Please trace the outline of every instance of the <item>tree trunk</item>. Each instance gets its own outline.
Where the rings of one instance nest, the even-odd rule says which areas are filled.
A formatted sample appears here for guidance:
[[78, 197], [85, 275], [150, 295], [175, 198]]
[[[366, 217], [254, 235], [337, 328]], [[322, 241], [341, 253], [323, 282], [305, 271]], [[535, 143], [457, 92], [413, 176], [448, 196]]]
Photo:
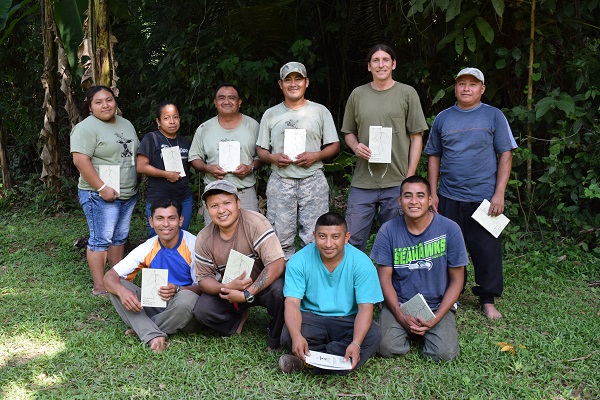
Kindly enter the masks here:
[[89, 86], [99, 85], [103, 85], [111, 88], [118, 98], [118, 90], [116, 86], [118, 79], [116, 72], [117, 63], [114, 58], [114, 53], [113, 46], [116, 41], [115, 37], [110, 34], [110, 30], [108, 14], [108, 0], [89, 0], [88, 17], [84, 23], [84, 28], [85, 36], [78, 50], [78, 58], [82, 66], [85, 70], [82, 80], [82, 87], [85, 91]]
[[0, 163], [2, 174], [2, 189], [11, 189], [14, 185], [10, 173], [9, 167], [8, 160], [6, 156], [6, 149], [4, 136], [2, 126], [0, 122]]
[[45, 112], [43, 128], [40, 133], [40, 140], [44, 145], [40, 157], [43, 163], [43, 167], [41, 179], [47, 187], [58, 191], [60, 187], [60, 152], [58, 136], [58, 128], [56, 120], [56, 108], [57, 102], [56, 98], [57, 84], [56, 54], [54, 22], [51, 0], [41, 0], [42, 16], [42, 38], [44, 50], [44, 69], [41, 78], [42, 85], [44, 89], [44, 106]]
[[96, 84], [111, 87], [111, 60], [110, 56], [111, 50], [108, 17], [108, 0], [90, 0], [90, 26], [96, 69]]

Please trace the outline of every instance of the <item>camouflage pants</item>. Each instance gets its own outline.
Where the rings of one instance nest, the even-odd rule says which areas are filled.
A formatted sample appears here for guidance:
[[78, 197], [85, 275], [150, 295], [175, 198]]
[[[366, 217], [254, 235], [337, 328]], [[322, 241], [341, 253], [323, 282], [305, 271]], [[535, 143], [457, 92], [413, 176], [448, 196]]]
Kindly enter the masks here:
[[267, 218], [271, 223], [279, 239], [284, 252], [284, 257], [286, 261], [295, 253], [295, 247], [296, 227], [298, 226], [298, 233], [301, 240], [301, 245], [304, 246], [314, 241], [313, 234], [316, 221], [321, 215], [329, 211], [329, 189], [327, 181], [322, 171], [318, 170], [312, 176], [300, 179], [284, 178], [275, 172], [272, 172], [269, 178], [266, 191], [267, 199]]

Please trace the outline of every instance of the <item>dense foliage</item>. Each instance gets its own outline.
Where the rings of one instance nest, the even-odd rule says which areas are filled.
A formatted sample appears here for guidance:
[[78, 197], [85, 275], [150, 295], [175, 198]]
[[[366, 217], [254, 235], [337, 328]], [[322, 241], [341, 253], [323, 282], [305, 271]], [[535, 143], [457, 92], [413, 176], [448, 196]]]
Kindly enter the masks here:
[[[115, 2], [111, 19], [112, 32], [120, 42], [116, 45], [121, 109], [141, 135], [154, 126], [154, 104], [168, 98], [179, 104], [184, 115], [182, 133], [192, 135], [198, 124], [214, 115], [213, 88], [219, 81], [232, 81], [240, 86], [244, 101], [242, 111], [258, 119], [266, 108], [282, 100], [276, 81], [279, 65], [293, 59], [305, 62], [312, 80], [307, 97], [328, 106], [340, 128], [344, 105], [351, 90], [370, 79], [363, 60], [370, 45], [381, 41], [393, 44], [399, 56], [394, 78], [417, 87], [426, 115], [432, 117], [453, 103], [453, 74], [466, 65], [477, 66], [486, 73], [486, 102], [504, 109], [520, 147], [514, 154], [514, 166], [507, 196], [508, 214], [514, 222], [509, 226], [507, 246], [517, 249], [524, 234], [568, 236], [576, 245], [599, 252], [600, 222], [600, 159], [599, 138], [600, 76], [599, 37], [600, 4], [598, 0], [579, 0], [574, 2], [503, 0], [460, 0], [379, 2], [339, 0], [333, 1], [198, 0], [176, 3], [152, 0]], [[30, 175], [40, 173], [38, 137], [42, 123], [39, 75], [43, 61], [39, 31], [40, 12], [27, 15], [19, 9], [5, 21], [13, 29], [0, 46], [0, 126], [6, 139], [13, 178], [22, 186]], [[68, 123], [60, 121], [64, 173], [67, 178], [74, 176], [68, 153]], [[339, 166], [339, 177], [349, 176], [350, 163]], [[530, 27], [532, 5], [536, 5], [533, 41]], [[42, 189], [29, 184], [33, 188], [22, 197], [30, 198]], [[348, 179], [335, 179], [336, 188], [348, 186]], [[22, 17], [18, 24], [11, 25], [11, 20]]]

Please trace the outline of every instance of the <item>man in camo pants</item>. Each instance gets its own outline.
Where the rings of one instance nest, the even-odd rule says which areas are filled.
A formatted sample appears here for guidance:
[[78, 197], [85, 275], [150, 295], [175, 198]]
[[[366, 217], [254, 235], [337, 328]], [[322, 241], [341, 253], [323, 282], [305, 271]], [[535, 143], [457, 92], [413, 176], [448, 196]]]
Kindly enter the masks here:
[[312, 232], [318, 217], [329, 211], [329, 187], [322, 170], [323, 165], [322, 160], [333, 156], [339, 152], [340, 146], [338, 135], [331, 114], [324, 106], [305, 99], [305, 93], [309, 83], [305, 66], [298, 62], [290, 62], [281, 67], [279, 85], [284, 95], [284, 101], [266, 111], [261, 120], [257, 145], [257, 154], [263, 162], [271, 164], [272, 169], [267, 186], [267, 217], [273, 226], [283, 248], [286, 261], [295, 253], [295, 240], [297, 225], [302, 246], [314, 241]]

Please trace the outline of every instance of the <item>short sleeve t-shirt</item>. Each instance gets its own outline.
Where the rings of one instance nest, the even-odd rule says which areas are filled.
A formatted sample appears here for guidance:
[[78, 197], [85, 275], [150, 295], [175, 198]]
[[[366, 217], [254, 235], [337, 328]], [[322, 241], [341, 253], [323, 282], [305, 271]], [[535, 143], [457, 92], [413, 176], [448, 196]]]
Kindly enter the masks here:
[[[285, 129], [306, 129], [306, 140], [305, 151], [310, 152], [321, 151], [322, 146], [339, 141], [335, 125], [331, 114], [324, 105], [308, 101], [303, 107], [296, 109], [289, 109], [282, 103], [270, 108], [264, 113], [260, 123], [259, 135], [256, 144], [274, 154], [284, 152], [284, 139]], [[321, 160], [306, 168], [292, 164], [281, 169], [272, 163], [271, 169], [284, 178], [305, 178], [313, 175], [317, 169], [321, 169], [323, 165]]]
[[370, 126], [392, 127], [392, 160], [391, 164], [368, 163], [368, 161], [358, 157], [351, 186], [363, 189], [375, 189], [399, 186], [406, 175], [408, 168], [408, 160], [410, 145], [410, 135], [427, 130], [428, 128], [417, 92], [413, 87], [397, 82], [390, 89], [379, 91], [374, 89], [370, 83], [355, 88], [351, 94], [346, 105], [342, 128], [342, 132], [355, 134], [358, 138], [359, 142], [368, 145]]
[[148, 158], [151, 166], [161, 170], [165, 170], [162, 152], [162, 149], [178, 146], [182, 162], [186, 176], [175, 182], [170, 182], [164, 178], [154, 177], [148, 176], [146, 196], [146, 200], [150, 203], [162, 197], [167, 196], [174, 198], [181, 202], [193, 194], [192, 193], [189, 185], [190, 181], [190, 172], [188, 160], [188, 155], [191, 143], [187, 137], [180, 135], [173, 139], [169, 139], [157, 130], [146, 134], [141, 140], [137, 155], [142, 154]]
[[333, 272], [329, 272], [323, 263], [319, 252], [315, 244], [311, 243], [292, 256], [286, 264], [284, 291], [284, 296], [301, 299], [300, 310], [324, 316], [344, 316], [355, 315], [358, 311], [358, 304], [370, 303], [374, 304], [383, 300], [383, 296], [379, 282], [376, 269], [370, 259], [361, 251], [348, 244], [344, 245], [344, 255], [342, 260]]
[[428, 227], [419, 235], [413, 235], [407, 228], [404, 216], [397, 217], [383, 224], [376, 236], [370, 256], [378, 266], [393, 267], [392, 283], [397, 295], [399, 303], [404, 303], [418, 293], [422, 294], [429, 306], [433, 309], [437, 309], [440, 304], [449, 284], [447, 268], [466, 266], [468, 262], [468, 257], [461, 230], [455, 222], [438, 214], [434, 214], [434, 218]]
[[[117, 115], [114, 123], [105, 122], [91, 115], [73, 128], [70, 138], [70, 152], [83, 154], [89, 156], [93, 165], [98, 173], [100, 165], [118, 165], [120, 172], [120, 188], [113, 188], [119, 192], [119, 199], [128, 199], [137, 193], [137, 175], [135, 161], [135, 156], [139, 141], [133, 125], [127, 120]], [[78, 189], [92, 191], [96, 189], [80, 176], [78, 185]]]
[[434, 120], [428, 141], [423, 151], [430, 156], [441, 156], [440, 179], [438, 193], [443, 196], [457, 201], [468, 202], [480, 202], [484, 199], [490, 200], [495, 192], [498, 154], [515, 149], [517, 146], [508, 122], [502, 112], [496, 108], [482, 103], [478, 106], [469, 110], [463, 110], [456, 105], [441, 112]]
[[[252, 118], [242, 114], [242, 120], [238, 127], [231, 129], [226, 129], [221, 126], [218, 121], [218, 115], [201, 124], [197, 129], [195, 133], [190, 151], [189, 160], [192, 161], [198, 159], [203, 160], [207, 165], [219, 164], [219, 142], [236, 141], [240, 143], [240, 164], [250, 165], [257, 158], [256, 151], [256, 141], [258, 136], [259, 126], [258, 122]], [[251, 173], [242, 179], [230, 172], [225, 175], [224, 179], [232, 183], [239, 189], [255, 186], [256, 181], [255, 174]], [[217, 179], [211, 174], [204, 174], [204, 183], [207, 184]]]
[[219, 227], [212, 223], [207, 226], [198, 234], [195, 246], [196, 253], [195, 264], [195, 271], [196, 277], [199, 282], [207, 278], [213, 278], [221, 282], [231, 249], [235, 250], [255, 260], [251, 276], [254, 282], [265, 266], [283, 257], [283, 251], [279, 241], [269, 221], [261, 214], [253, 211], [241, 209], [237, 229], [231, 239], [225, 240], [221, 238]]

